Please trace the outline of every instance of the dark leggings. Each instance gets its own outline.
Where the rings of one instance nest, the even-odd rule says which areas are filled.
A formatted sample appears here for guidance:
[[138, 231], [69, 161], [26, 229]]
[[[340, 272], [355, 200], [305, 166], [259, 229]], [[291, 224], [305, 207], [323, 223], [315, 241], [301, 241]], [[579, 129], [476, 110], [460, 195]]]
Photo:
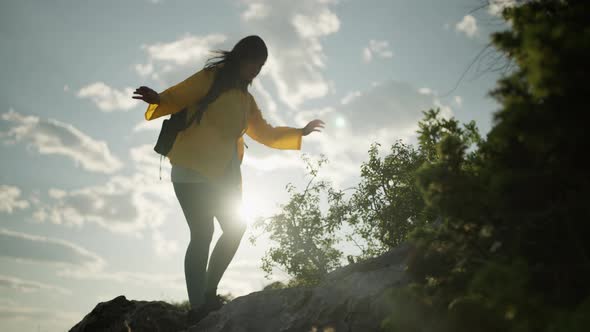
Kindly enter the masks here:
[[[186, 283], [190, 303], [192, 308], [197, 308], [204, 303], [204, 293], [215, 293], [220, 280], [232, 259], [238, 248], [242, 237], [246, 229], [245, 223], [239, 218], [238, 205], [241, 201], [241, 192], [228, 186], [222, 187], [212, 185], [208, 183], [181, 183], [173, 182], [174, 190], [187, 221], [190, 231], [190, 242], [187, 249], [184, 262]], [[213, 250], [207, 268], [208, 253], [214, 230], [213, 217], [217, 219], [223, 232]]]

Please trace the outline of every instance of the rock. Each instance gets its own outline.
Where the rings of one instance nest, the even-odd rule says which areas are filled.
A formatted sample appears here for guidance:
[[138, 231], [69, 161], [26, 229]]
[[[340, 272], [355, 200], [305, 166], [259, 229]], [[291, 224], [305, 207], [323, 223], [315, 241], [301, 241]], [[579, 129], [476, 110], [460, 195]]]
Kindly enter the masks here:
[[384, 292], [388, 288], [405, 284], [407, 280], [404, 273], [405, 259], [410, 249], [408, 245], [403, 245], [379, 257], [343, 267], [330, 273], [324, 281], [314, 288], [297, 288], [261, 291], [237, 298], [189, 329], [189, 332], [241, 331], [279, 331], [283, 332], [316, 331], [378, 331], [381, 322], [393, 309], [388, 297]]
[[187, 328], [186, 323], [186, 312], [179, 309], [172, 305], [162, 301], [129, 301], [122, 294], [112, 300], [100, 303], [81, 321], [68, 331], [73, 332], [88, 332], [92, 331], [117, 332], [146, 331], [177, 332]]
[[385, 290], [392, 287], [404, 285], [408, 282], [404, 270], [410, 247], [404, 244], [379, 257], [346, 266], [336, 270], [329, 274], [323, 282], [314, 287], [303, 287], [283, 289], [273, 289], [256, 292], [235, 299], [217, 311], [210, 314], [194, 326], [186, 326], [186, 312], [162, 301], [128, 301], [123, 295], [107, 302], [102, 302], [69, 332], [108, 331], [123, 332], [142, 331], [176, 332], [267, 331], [277, 332], [322, 331], [379, 331], [381, 323], [394, 309]]

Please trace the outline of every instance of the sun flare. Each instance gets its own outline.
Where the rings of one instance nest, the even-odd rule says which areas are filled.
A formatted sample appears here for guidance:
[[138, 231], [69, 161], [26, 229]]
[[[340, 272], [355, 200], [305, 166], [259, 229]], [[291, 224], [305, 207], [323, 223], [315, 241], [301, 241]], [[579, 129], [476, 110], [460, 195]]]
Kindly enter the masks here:
[[253, 210], [251, 205], [246, 204], [245, 202], [237, 203], [237, 207], [238, 215], [241, 221], [248, 225], [252, 224], [252, 223], [254, 219], [254, 210]]
[[238, 203], [236, 208], [238, 212], [240, 218], [245, 224], [250, 225], [260, 216], [263, 214], [264, 206], [264, 202], [256, 198], [255, 195], [249, 195], [247, 199], [243, 199], [241, 203]]

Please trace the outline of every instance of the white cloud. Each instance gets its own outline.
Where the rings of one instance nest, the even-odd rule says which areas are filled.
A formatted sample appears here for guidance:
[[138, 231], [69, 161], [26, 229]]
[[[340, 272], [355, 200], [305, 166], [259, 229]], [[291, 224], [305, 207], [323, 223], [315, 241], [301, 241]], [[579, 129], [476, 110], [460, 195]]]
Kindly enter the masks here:
[[179, 251], [179, 246], [177, 241], [171, 240], [166, 240], [163, 235], [159, 230], [154, 230], [152, 233], [152, 238], [155, 243], [155, 251], [158, 257], [166, 258], [171, 256]]
[[455, 96], [454, 99], [455, 104], [459, 107], [461, 107], [463, 103], [463, 100], [461, 96]]
[[37, 292], [43, 290], [51, 291], [55, 291], [65, 295], [71, 295], [72, 293], [70, 290], [57, 286], [30, 280], [26, 280], [14, 277], [4, 275], [0, 275], [0, 287], [14, 289], [21, 292], [26, 293]]
[[78, 165], [88, 171], [112, 174], [123, 167], [121, 161], [111, 154], [106, 142], [96, 140], [88, 136], [70, 124], [63, 123], [52, 119], [45, 120], [35, 116], [26, 116], [11, 109], [6, 113], [2, 114], [1, 119], [8, 122], [13, 126], [6, 132], [0, 132], [0, 139], [3, 139], [5, 144], [14, 144], [21, 141], [28, 142], [27, 147], [34, 147], [42, 154], [53, 154], [65, 156], [70, 158]]
[[477, 22], [475, 18], [471, 15], [465, 15], [461, 21], [457, 23], [455, 27], [456, 31], [464, 32], [468, 37], [474, 37], [477, 33], [478, 29], [477, 26]]
[[291, 22], [299, 36], [303, 38], [316, 38], [332, 34], [338, 31], [340, 26], [340, 22], [337, 16], [329, 10], [325, 9], [314, 15], [307, 15], [295, 14]]
[[356, 98], [360, 97], [362, 95], [360, 91], [353, 91], [349, 93], [346, 96], [341, 99], [341, 104], [344, 105], [348, 104], [349, 103]]
[[[330, 84], [323, 76], [322, 72], [327, 59], [320, 40], [340, 30], [340, 20], [330, 7], [336, 2], [330, 1], [307, 0], [303, 1], [269, 1], [242, 0], [247, 12], [252, 3], [262, 3], [272, 7], [272, 14], [262, 19], [243, 21], [244, 29], [255, 31], [264, 39], [269, 51], [269, 55], [266, 64], [258, 78], [265, 86], [268, 79], [273, 84], [279, 100], [292, 109], [297, 109], [305, 101], [326, 96], [331, 90]], [[286, 28], [285, 22], [291, 23], [292, 29]]]
[[143, 77], [148, 76], [148, 75], [153, 73], [154, 71], [154, 66], [152, 63], [148, 63], [146, 64], [135, 64], [135, 69], [138, 74]]
[[52, 188], [50, 188], [48, 192], [50, 197], [54, 198], [55, 199], [60, 199], [64, 198], [67, 194], [68, 193], [63, 190]]
[[429, 95], [433, 94], [433, 93], [432, 89], [431, 89], [427, 87], [423, 87], [423, 88], [418, 89], [418, 92], [421, 94], [425, 95]]
[[371, 51], [368, 47], [364, 47], [362, 51], [362, 55], [363, 61], [367, 63], [371, 61], [372, 61], [373, 56]]
[[175, 41], [167, 43], [157, 43], [153, 45], [142, 45], [142, 49], [147, 50], [150, 59], [178, 65], [185, 65], [191, 63], [197, 63], [204, 58], [208, 56], [212, 46], [222, 43], [226, 40], [226, 36], [219, 34], [214, 34], [201, 37], [193, 36], [189, 34], [184, 34], [186, 35]]
[[0, 185], [0, 212], [5, 212], [9, 214], [13, 213], [16, 209], [24, 209], [29, 207], [29, 201], [19, 199], [21, 194], [20, 188], [14, 186], [4, 185]]
[[364, 48], [362, 54], [364, 62], [370, 62], [375, 56], [383, 58], [389, 58], [393, 57], [393, 52], [390, 50], [388, 41], [380, 40], [370, 40], [368, 46]]
[[102, 269], [105, 264], [104, 259], [97, 255], [71, 242], [59, 239], [40, 236], [8, 230], [0, 227], [0, 243], [2, 243], [2, 251], [0, 251], [0, 256], [20, 261], [50, 264], [50, 265], [81, 268], [94, 271]]
[[254, 2], [256, 3], [249, 3], [247, 8], [241, 15], [242, 20], [247, 21], [262, 19], [266, 17], [270, 14], [270, 8], [271, 7], [266, 4], [262, 3], [258, 3]]
[[165, 188], [161, 188], [147, 184], [146, 174], [138, 173], [129, 178], [120, 176], [112, 177], [107, 183], [69, 191], [65, 191], [53, 189], [49, 191], [50, 200], [45, 203], [39, 203], [34, 217], [37, 221], [42, 222], [48, 221], [54, 224], [62, 224], [68, 226], [82, 226], [87, 223], [94, 223], [114, 233], [127, 234], [142, 237], [138, 232], [147, 228], [153, 229], [162, 225], [167, 211], [166, 206], [170, 199], [169, 194]]
[[118, 110], [126, 111], [133, 108], [139, 104], [139, 100], [132, 98], [134, 89], [130, 87], [125, 88], [122, 92], [110, 87], [102, 82], [96, 82], [84, 87], [83, 87], [78, 91], [77, 96], [82, 99], [90, 99], [101, 111], [110, 112]]
[[488, 8], [488, 12], [490, 15], [497, 16], [501, 16], [502, 12], [505, 8], [508, 8], [513, 7], [517, 5], [519, 1], [517, 0], [488, 0], [489, 4]]
[[210, 51], [215, 49], [222, 48], [221, 44], [225, 42], [226, 36], [219, 34], [212, 34], [204, 36], [194, 36], [186, 33], [185, 35], [172, 42], [157, 43], [149, 45], [144, 44], [140, 47], [147, 52], [147, 63], [133, 65], [134, 68], [141, 77], [149, 77], [157, 81], [166, 88], [184, 80], [201, 69], [208, 58], [213, 55]]

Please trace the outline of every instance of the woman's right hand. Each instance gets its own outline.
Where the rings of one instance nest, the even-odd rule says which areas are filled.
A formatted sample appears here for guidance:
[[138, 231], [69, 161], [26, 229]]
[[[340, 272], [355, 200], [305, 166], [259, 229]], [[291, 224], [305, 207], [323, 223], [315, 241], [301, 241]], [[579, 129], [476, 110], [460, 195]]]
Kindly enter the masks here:
[[133, 99], [140, 99], [150, 104], [159, 104], [160, 102], [160, 97], [158, 93], [152, 89], [148, 87], [144, 86], [141, 86], [134, 91], [134, 94], [138, 94], [141, 96], [132, 96]]

